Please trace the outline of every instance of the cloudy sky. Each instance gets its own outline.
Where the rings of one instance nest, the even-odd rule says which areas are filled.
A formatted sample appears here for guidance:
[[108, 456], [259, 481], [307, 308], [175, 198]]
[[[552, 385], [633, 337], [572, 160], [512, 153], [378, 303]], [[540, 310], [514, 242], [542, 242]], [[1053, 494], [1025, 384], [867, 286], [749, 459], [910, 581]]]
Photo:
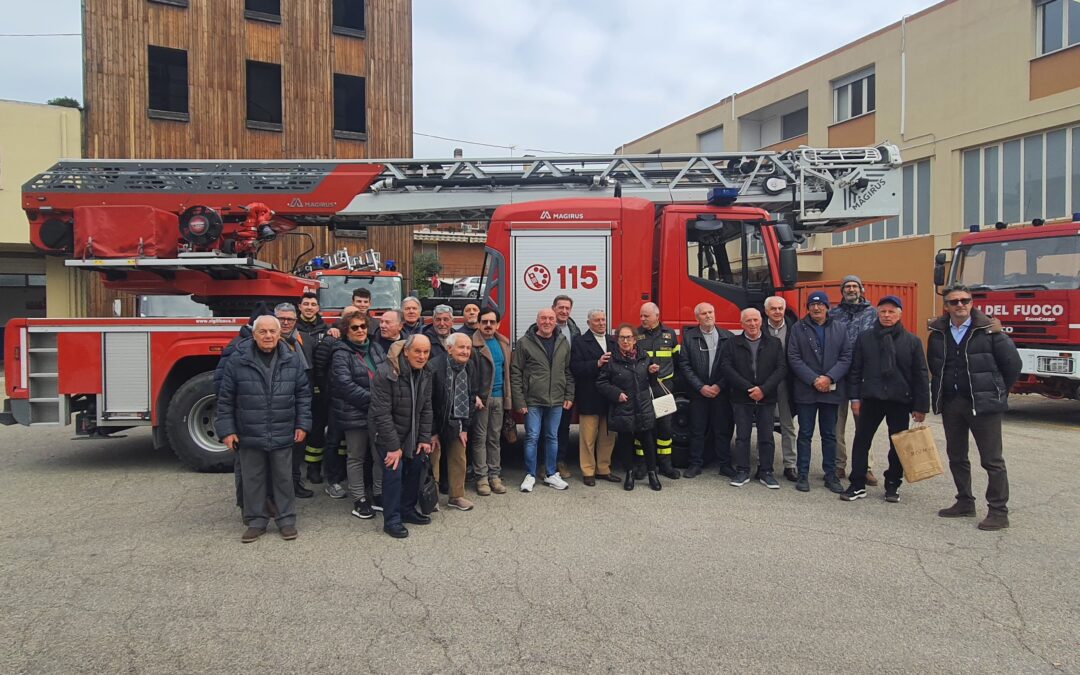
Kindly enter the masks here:
[[[610, 153], [615, 147], [889, 24], [933, 4], [931, 0], [868, 2], [864, 0], [683, 0], [663, 3], [652, 0], [413, 0], [415, 156], [448, 156], [456, 146], [472, 157], [530, 153]], [[0, 99], [42, 102], [57, 95], [82, 98], [79, 0], [0, 0]], [[13, 37], [24, 33], [73, 33], [77, 35]]]

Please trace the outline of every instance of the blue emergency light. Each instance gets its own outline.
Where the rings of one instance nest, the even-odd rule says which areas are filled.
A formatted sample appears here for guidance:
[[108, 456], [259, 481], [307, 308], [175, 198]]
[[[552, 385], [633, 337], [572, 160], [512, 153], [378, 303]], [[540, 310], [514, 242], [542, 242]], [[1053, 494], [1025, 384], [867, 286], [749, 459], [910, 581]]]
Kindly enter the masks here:
[[975, 233], [979, 232], [980, 227], [978, 224], [974, 224], [969, 226], [969, 228], [968, 228], [970, 232]]
[[737, 201], [739, 194], [739, 188], [731, 187], [720, 187], [710, 189], [707, 195], [707, 204], [714, 206], [729, 206]]

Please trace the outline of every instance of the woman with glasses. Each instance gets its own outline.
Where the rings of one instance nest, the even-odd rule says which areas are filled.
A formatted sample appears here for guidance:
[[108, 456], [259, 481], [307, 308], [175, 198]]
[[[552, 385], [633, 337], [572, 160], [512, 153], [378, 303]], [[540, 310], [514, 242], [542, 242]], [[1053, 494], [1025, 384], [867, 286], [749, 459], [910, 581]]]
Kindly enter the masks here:
[[661, 486], [657, 473], [657, 456], [655, 438], [656, 419], [652, 402], [652, 385], [660, 368], [645, 353], [637, 349], [635, 327], [625, 323], [616, 330], [617, 350], [601, 370], [596, 385], [599, 392], [612, 403], [608, 413], [608, 429], [617, 433], [616, 451], [623, 459], [626, 474], [624, 490], [634, 490], [633, 462], [634, 440], [638, 441], [644, 452], [650, 489], [660, 490]]
[[384, 350], [368, 337], [368, 324], [366, 318], [359, 314], [352, 314], [338, 325], [343, 337], [334, 345], [331, 357], [331, 400], [333, 419], [337, 429], [344, 434], [347, 451], [347, 467], [348, 488], [355, 505], [351, 514], [362, 519], [371, 519], [374, 515], [372, 501], [365, 492], [364, 460], [369, 454], [368, 413], [371, 380], [379, 364], [387, 359]]

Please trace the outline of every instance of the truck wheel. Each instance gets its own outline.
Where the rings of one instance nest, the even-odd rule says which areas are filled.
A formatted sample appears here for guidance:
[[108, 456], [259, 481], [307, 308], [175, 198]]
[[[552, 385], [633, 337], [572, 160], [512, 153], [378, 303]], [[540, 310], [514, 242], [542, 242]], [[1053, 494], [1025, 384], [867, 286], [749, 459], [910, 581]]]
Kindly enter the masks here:
[[195, 376], [183, 384], [172, 397], [166, 415], [166, 428], [170, 446], [182, 463], [195, 470], [206, 472], [224, 472], [233, 470], [234, 457], [218, 439], [213, 425], [216, 400], [213, 370]]
[[672, 415], [672, 460], [675, 466], [683, 468], [689, 465], [690, 417], [689, 400], [680, 394], [676, 394], [677, 411]]

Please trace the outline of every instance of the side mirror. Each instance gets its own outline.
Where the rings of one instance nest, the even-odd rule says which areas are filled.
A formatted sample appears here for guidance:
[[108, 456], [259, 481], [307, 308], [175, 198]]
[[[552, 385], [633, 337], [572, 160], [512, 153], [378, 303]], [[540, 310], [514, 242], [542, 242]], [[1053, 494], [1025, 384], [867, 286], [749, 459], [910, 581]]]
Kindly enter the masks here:
[[944, 287], [945, 283], [945, 266], [948, 261], [948, 255], [951, 249], [944, 249], [937, 252], [934, 259], [935, 264], [934, 271], [934, 283], [936, 288]]
[[798, 283], [798, 273], [797, 250], [794, 245], [781, 247], [779, 253], [780, 280], [783, 288], [792, 288]]
[[120, 298], [113, 299], [112, 312], [114, 317], [122, 317], [122, 302]]

